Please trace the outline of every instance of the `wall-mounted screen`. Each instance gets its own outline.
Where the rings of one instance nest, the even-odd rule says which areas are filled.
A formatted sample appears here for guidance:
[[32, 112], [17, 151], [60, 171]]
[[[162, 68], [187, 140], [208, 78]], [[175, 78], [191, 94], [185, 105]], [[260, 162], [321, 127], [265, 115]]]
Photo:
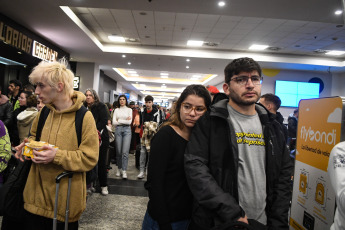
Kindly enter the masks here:
[[302, 98], [303, 99], [319, 98], [319, 92], [320, 84], [318, 83], [299, 82], [289, 81], [283, 81], [277, 80], [276, 82], [275, 91], [275, 95], [277, 95], [281, 100], [281, 106], [290, 107], [298, 107], [299, 102]]

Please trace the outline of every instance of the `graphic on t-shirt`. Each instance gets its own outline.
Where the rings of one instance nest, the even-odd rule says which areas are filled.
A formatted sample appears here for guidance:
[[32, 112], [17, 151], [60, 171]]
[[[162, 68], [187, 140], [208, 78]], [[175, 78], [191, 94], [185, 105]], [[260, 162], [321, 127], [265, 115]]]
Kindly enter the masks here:
[[237, 142], [239, 144], [248, 144], [249, 146], [252, 145], [265, 146], [264, 138], [262, 133], [258, 134], [254, 133], [238, 132], [236, 132]]

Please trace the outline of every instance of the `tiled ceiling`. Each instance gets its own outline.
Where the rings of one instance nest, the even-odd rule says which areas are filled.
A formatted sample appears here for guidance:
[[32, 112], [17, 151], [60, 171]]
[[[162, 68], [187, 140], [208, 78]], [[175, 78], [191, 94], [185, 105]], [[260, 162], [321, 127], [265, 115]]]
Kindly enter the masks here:
[[[287, 54], [308, 55], [318, 56], [321, 50], [345, 50], [345, 28], [340, 24], [305, 21], [247, 17], [201, 14], [149, 11], [107, 9], [75, 7], [72, 10], [103, 44], [107, 44], [112, 43], [107, 36], [112, 35], [122, 36], [126, 38], [126, 45], [153, 46], [164, 46], [169, 47], [186, 48], [187, 40], [201, 40], [205, 42], [201, 49], [207, 49], [237, 51], [247, 51], [250, 45], [255, 44], [265, 44], [271, 46], [265, 52], [271, 52]], [[136, 41], [132, 42], [128, 39], [133, 39]]]
[[[223, 69], [232, 59], [244, 56], [251, 56], [260, 63], [263, 68], [345, 72], [345, 55], [334, 57], [324, 55], [326, 50], [345, 50], [345, 40], [344, 15], [334, 15], [335, 10], [344, 9], [343, 0], [291, 0], [287, 1], [267, 0], [224, 0], [226, 4], [224, 8], [219, 8], [216, 0], [127, 0], [123, 1], [73, 0], [45, 1], [43, 5], [41, 0], [1, 0], [0, 13], [5, 15], [70, 53], [74, 61], [96, 63], [110, 77], [122, 84], [124, 90], [130, 90], [142, 95], [150, 93], [156, 97], [162, 96], [167, 97], [177, 96], [186, 84], [197, 83], [219, 85], [223, 80]], [[270, 45], [265, 51], [247, 51], [252, 43]], [[205, 42], [202, 47], [192, 48], [186, 46], [187, 40], [201, 40]], [[125, 36], [127, 42], [120, 44], [108, 40], [109, 35]], [[169, 73], [169, 79], [159, 77], [161, 72]], [[130, 76], [129, 70], [136, 71], [138, 76]], [[195, 75], [201, 75], [200, 79], [190, 80]]]

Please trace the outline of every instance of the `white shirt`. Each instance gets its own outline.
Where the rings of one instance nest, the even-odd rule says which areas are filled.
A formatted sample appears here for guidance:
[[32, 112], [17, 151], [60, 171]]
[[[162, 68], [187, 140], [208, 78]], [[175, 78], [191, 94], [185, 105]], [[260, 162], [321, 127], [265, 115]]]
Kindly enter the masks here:
[[[115, 109], [113, 116], [113, 124], [114, 126], [123, 125], [130, 125], [132, 122], [132, 109], [127, 107], [128, 106], [122, 106], [119, 108]], [[130, 117], [130, 119], [126, 119], [129, 117]]]

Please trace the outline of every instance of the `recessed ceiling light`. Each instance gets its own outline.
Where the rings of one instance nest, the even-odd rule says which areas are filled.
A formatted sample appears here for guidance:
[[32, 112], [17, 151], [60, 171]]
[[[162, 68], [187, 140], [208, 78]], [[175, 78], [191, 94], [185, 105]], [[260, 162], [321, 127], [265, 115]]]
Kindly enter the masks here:
[[186, 66], [187, 69], [189, 69], [189, 66]]
[[187, 42], [187, 46], [202, 46], [204, 42], [202, 41], [192, 40], [188, 40]]
[[169, 77], [165, 75], [161, 75], [161, 78], [169, 78]]
[[345, 54], [345, 51], [331, 50], [333, 51], [329, 51], [324, 54], [331, 55], [336, 55], [336, 56]]
[[131, 62], [128, 62], [128, 65], [131, 65]]
[[136, 42], [139, 41], [135, 38], [129, 38], [128, 41], [131, 42]]
[[161, 72], [160, 75], [164, 76], [168, 76], [170, 74], [168, 73]]
[[125, 42], [125, 38], [120, 36], [111, 35], [107, 37], [109, 38], [108, 39], [115, 42]]
[[138, 84], [138, 82], [135, 83]]
[[198, 79], [202, 76], [200, 75], [193, 75], [192, 78], [194, 78]]
[[140, 76], [137, 74], [131, 74], [131, 76], [136, 77]]
[[127, 72], [131, 74], [137, 74], [137, 72], [133, 70], [128, 70]]
[[127, 55], [122, 55], [122, 58], [125, 58], [126, 56]]
[[223, 1], [219, 1], [218, 4], [218, 6], [222, 7], [225, 6], [225, 2]]
[[162, 85], [161, 88], [167, 88], [167, 86], [166, 85]]
[[260, 45], [254, 44], [248, 48], [250, 49], [248, 50], [263, 50], [269, 47], [268, 45]]
[[335, 13], [337, 15], [339, 15], [343, 13], [343, 11], [341, 10], [336, 10]]
[[186, 59], [187, 62], [190, 62], [190, 59]]

